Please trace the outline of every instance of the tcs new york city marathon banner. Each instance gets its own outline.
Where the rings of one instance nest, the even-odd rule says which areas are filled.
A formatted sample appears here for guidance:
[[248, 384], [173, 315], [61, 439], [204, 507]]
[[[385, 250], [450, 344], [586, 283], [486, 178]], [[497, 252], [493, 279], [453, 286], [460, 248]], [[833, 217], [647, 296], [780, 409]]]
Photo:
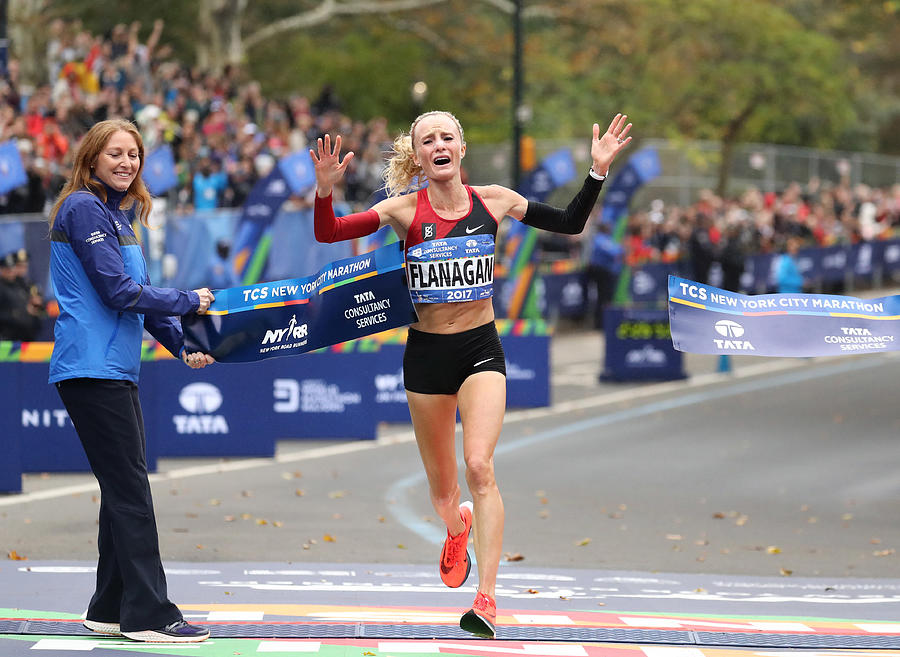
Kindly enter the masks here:
[[186, 316], [182, 319], [187, 350], [207, 352], [220, 362], [232, 363], [256, 361], [274, 357], [300, 354], [415, 322], [417, 318], [407, 287], [402, 242], [396, 242], [366, 254], [333, 262], [311, 277], [276, 281], [215, 291], [216, 299], [206, 314]]
[[737, 354], [784, 357], [806, 357], [880, 352], [900, 350], [900, 296], [863, 299], [846, 296], [811, 294], [771, 294], [750, 296], [731, 292], [670, 275], [668, 285], [670, 327], [673, 344], [679, 351], [707, 354]]

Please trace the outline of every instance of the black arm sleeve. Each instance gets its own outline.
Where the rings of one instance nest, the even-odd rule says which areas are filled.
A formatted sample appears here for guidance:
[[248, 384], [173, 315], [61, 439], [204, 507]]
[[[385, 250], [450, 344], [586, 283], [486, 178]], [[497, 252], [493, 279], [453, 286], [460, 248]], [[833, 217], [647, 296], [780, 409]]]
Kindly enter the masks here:
[[564, 210], [552, 206], [541, 202], [529, 201], [522, 222], [527, 225], [552, 232], [575, 235], [582, 232], [592, 209], [597, 199], [603, 184], [603, 180], [597, 180], [588, 175], [581, 189]]

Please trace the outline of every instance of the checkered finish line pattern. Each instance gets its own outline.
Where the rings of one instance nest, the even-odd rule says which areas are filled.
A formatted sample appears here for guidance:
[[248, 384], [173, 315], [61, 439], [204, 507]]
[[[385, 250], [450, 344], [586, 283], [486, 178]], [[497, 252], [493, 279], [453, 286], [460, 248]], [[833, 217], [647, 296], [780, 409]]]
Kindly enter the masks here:
[[[533, 625], [529, 626], [498, 627], [497, 639], [509, 641], [540, 641], [645, 644], [755, 648], [880, 649], [897, 649], [900, 645], [900, 635], [811, 635], [759, 632], [721, 632], [574, 627], [545, 627]], [[213, 636], [219, 638], [322, 639], [393, 639], [466, 640], [474, 637], [456, 627], [443, 625], [383, 624], [353, 623], [339, 624], [279, 622], [275, 623], [244, 623], [206, 622]], [[0, 635], [95, 636], [78, 621], [60, 620], [0, 620]]]

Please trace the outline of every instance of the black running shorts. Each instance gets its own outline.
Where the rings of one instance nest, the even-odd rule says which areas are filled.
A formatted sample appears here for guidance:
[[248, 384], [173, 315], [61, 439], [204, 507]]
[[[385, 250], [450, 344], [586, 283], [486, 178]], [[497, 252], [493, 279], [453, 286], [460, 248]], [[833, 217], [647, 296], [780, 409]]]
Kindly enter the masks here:
[[426, 394], [456, 394], [467, 376], [484, 371], [496, 371], [506, 376], [505, 355], [494, 322], [459, 333], [438, 334], [409, 329], [403, 362], [404, 386], [408, 391]]

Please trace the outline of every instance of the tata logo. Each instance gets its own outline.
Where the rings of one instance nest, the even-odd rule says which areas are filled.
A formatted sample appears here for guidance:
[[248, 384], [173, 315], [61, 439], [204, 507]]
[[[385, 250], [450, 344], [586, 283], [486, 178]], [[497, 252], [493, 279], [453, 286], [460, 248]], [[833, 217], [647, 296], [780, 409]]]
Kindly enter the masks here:
[[183, 409], [191, 413], [211, 413], [216, 411], [221, 406], [223, 399], [221, 393], [217, 387], [211, 384], [203, 382], [191, 383], [182, 390], [179, 395], [179, 402]]
[[746, 340], [738, 339], [743, 337], [745, 333], [744, 327], [740, 324], [732, 320], [719, 320], [715, 325], [715, 331], [726, 339], [713, 339], [717, 348], [724, 351], [755, 351], [755, 348], [750, 341]]
[[173, 420], [178, 434], [224, 434], [229, 432], [228, 424], [224, 416], [213, 414], [222, 406], [223, 397], [219, 389], [210, 383], [202, 382], [197, 382], [185, 386], [179, 394], [178, 399], [180, 406], [191, 415], [174, 415]]
[[724, 337], [730, 337], [738, 338], [744, 336], [744, 329], [742, 325], [732, 320], [721, 320], [715, 323], [715, 329], [718, 334]]
[[475, 239], [470, 239], [465, 242], [466, 247], [476, 247], [478, 243]]

